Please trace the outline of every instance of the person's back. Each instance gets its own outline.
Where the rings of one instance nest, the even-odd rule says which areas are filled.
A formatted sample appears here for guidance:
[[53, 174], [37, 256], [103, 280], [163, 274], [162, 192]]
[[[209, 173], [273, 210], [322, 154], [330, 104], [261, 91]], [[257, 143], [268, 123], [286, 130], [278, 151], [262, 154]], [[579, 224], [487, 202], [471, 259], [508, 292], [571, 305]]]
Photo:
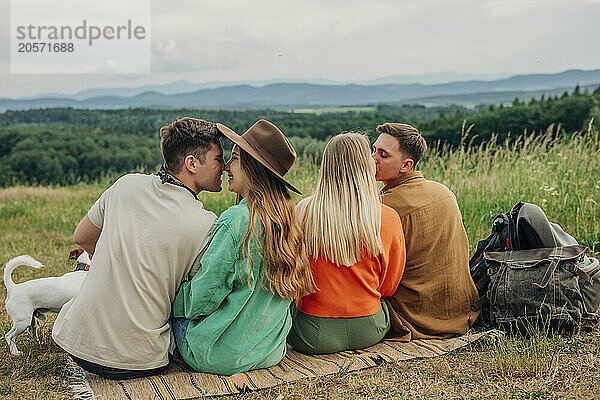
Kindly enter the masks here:
[[397, 186], [384, 189], [382, 195], [382, 202], [395, 209], [401, 219], [405, 235], [407, 261], [404, 276], [394, 295], [388, 299], [391, 309], [390, 313], [393, 327], [397, 335], [401, 335], [406, 331], [410, 332], [410, 339], [440, 337], [464, 333], [474, 321], [477, 315], [469, 310], [470, 305], [477, 300], [477, 293], [473, 282], [468, 271], [468, 239], [464, 228], [460, 211], [453, 193], [442, 184], [424, 179], [420, 172], [413, 171], [405, 174], [404, 178]]
[[381, 134], [374, 145], [374, 157], [377, 163], [377, 178], [386, 184], [382, 191], [382, 202], [396, 210], [401, 219], [404, 230], [406, 246], [406, 266], [403, 278], [394, 295], [389, 300], [392, 327], [396, 335], [406, 340], [422, 338], [442, 338], [466, 332], [479, 314], [470, 311], [470, 305], [478, 299], [477, 291], [468, 271], [468, 241], [457, 202], [453, 193], [441, 183], [426, 180], [420, 172], [413, 170], [415, 165], [421, 158], [426, 148], [424, 140], [415, 128], [402, 124], [384, 124], [377, 128]]
[[175, 346], [169, 322], [172, 302], [183, 277], [196, 271], [216, 215], [204, 209], [196, 196], [202, 190], [221, 191], [221, 175], [223, 168], [223, 152], [220, 142], [222, 136], [215, 123], [184, 117], [160, 129], [161, 148], [165, 162], [156, 175], [129, 174], [121, 178], [102, 194], [79, 224], [74, 233], [74, 241], [92, 255], [91, 268], [77, 296], [62, 307], [53, 328], [53, 338], [84, 370], [112, 379], [127, 379], [155, 374], [168, 366], [170, 352]]
[[[266, 368], [278, 363], [285, 354], [285, 339], [291, 326], [291, 319], [289, 311], [290, 300], [282, 298], [267, 288], [268, 279], [265, 272], [270, 266], [250, 267], [249, 258], [255, 261], [261, 259], [264, 234], [257, 235], [249, 245], [249, 254], [239, 257], [239, 250], [244, 237], [239, 233], [247, 231], [249, 224], [249, 210], [245, 199], [239, 204], [231, 207], [221, 214], [213, 230], [209, 247], [202, 257], [202, 270], [189, 282], [184, 283], [173, 305], [174, 314], [179, 315], [184, 308], [187, 314], [199, 312], [202, 316], [190, 321], [179, 349], [184, 359], [190, 366], [199, 371], [223, 375], [228, 375], [259, 368]], [[263, 231], [261, 220], [256, 217], [255, 224], [259, 233]]]
[[316, 286], [319, 290], [298, 300], [296, 304], [299, 311], [309, 315], [328, 318], [348, 318], [363, 317], [375, 314], [380, 310], [382, 297], [390, 296], [394, 293], [403, 274], [405, 258], [402, 224], [394, 209], [381, 204], [381, 223], [380, 236], [382, 244], [382, 251], [375, 256], [371, 256], [363, 249], [360, 260], [350, 266], [340, 266], [327, 259], [324, 255], [310, 259]]
[[328, 353], [368, 347], [380, 341], [389, 330], [390, 322], [388, 310], [381, 298], [394, 294], [402, 277], [405, 261], [405, 247], [401, 221], [394, 210], [380, 203], [374, 173], [374, 163], [369, 154], [369, 141], [365, 136], [354, 133], [344, 133], [331, 139], [325, 149], [315, 193], [310, 197], [301, 201], [297, 206], [304, 230], [304, 235], [316, 284], [319, 290], [296, 301], [296, 307], [292, 308], [293, 325], [287, 340], [296, 350], [307, 353]]
[[168, 351], [173, 349], [168, 321], [176, 291], [184, 276], [188, 273], [207, 242], [210, 229], [217, 216], [205, 209], [185, 188], [163, 184], [158, 176], [131, 174], [121, 178], [103, 194], [88, 214], [91, 222], [102, 230], [92, 261], [92, 266], [78, 296], [64, 306], [54, 326], [53, 337], [60, 346], [72, 355], [107, 367], [136, 370], [158, 368], [168, 363]]

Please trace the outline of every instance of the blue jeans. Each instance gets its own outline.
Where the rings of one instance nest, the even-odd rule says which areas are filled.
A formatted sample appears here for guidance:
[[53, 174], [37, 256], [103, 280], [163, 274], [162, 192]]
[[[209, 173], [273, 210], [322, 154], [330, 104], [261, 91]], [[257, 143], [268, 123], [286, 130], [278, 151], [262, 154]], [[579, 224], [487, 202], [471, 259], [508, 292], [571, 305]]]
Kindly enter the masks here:
[[171, 317], [170, 321], [172, 330], [174, 335], [177, 347], [181, 353], [182, 346], [182, 342], [186, 331], [189, 324], [190, 320], [185, 318], [177, 318]]

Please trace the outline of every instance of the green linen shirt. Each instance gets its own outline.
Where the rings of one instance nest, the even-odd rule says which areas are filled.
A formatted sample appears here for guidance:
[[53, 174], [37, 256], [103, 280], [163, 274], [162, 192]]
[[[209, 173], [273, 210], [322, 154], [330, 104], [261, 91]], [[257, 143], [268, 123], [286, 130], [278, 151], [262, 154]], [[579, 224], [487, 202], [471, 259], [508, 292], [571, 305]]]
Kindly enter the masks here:
[[282, 359], [286, 351], [286, 337], [291, 327], [290, 302], [264, 288], [269, 285], [264, 274], [265, 266], [259, 268], [263, 241], [261, 225], [258, 219], [255, 227], [258, 237], [250, 242], [250, 256], [253, 261], [253, 267], [248, 281], [250, 265], [247, 255], [239, 253], [240, 244], [248, 228], [249, 211], [245, 200], [223, 212], [213, 227], [208, 248], [202, 257], [199, 270], [191, 280], [182, 284], [174, 300], [172, 311], [173, 317], [190, 319], [180, 351], [185, 361], [197, 371], [226, 375], [273, 366]]

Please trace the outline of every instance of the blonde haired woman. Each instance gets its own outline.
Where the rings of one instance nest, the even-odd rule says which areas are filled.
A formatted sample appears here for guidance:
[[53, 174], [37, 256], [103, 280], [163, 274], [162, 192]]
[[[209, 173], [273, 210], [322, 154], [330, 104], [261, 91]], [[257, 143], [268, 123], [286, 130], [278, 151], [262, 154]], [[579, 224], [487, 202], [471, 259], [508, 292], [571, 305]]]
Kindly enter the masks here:
[[379, 342], [390, 328], [389, 313], [381, 298], [393, 295], [403, 274], [406, 255], [403, 232], [400, 219], [394, 210], [380, 203], [375, 178], [375, 164], [370, 154], [369, 141], [365, 136], [357, 133], [347, 133], [333, 137], [326, 146], [316, 188], [314, 194], [298, 204], [297, 209], [304, 228], [304, 236], [311, 265], [318, 291], [296, 301], [296, 307], [292, 307], [293, 326], [287, 341], [297, 350], [307, 353], [331, 353], [345, 350], [365, 348]]
[[315, 287], [294, 205], [287, 188], [299, 192], [283, 178], [295, 160], [295, 152], [283, 134], [271, 122], [260, 120], [241, 136], [221, 124], [217, 124], [218, 129], [235, 143], [230, 161], [224, 166], [229, 176], [229, 190], [238, 194], [242, 201], [222, 213], [212, 230], [209, 245], [201, 259], [199, 270], [191, 281], [182, 284], [173, 304], [173, 329], [177, 345], [184, 360], [197, 371], [228, 375], [250, 370], [269, 367], [278, 363], [286, 353], [285, 339], [291, 327], [290, 304], [292, 300], [311, 293]]

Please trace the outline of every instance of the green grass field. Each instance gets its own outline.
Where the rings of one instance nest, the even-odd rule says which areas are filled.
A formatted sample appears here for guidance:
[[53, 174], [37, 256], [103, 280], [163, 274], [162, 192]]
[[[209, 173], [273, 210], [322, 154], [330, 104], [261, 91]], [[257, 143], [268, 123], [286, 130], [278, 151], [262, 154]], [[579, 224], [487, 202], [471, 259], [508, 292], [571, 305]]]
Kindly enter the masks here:
[[[600, 331], [596, 330], [569, 338], [502, 339], [495, 343], [484, 343], [440, 358], [387, 365], [365, 371], [304, 381], [244, 395], [239, 398], [430, 398], [600, 398]], [[569, 138], [523, 137], [510, 143], [490, 144], [464, 150], [452, 150], [443, 147], [433, 148], [422, 167], [425, 177], [445, 184], [456, 194], [473, 251], [477, 241], [489, 234], [491, 221], [495, 214], [508, 211], [519, 200], [536, 203], [545, 210], [550, 220], [558, 223], [597, 256], [600, 251], [600, 144], [598, 132], [590, 131]], [[48, 267], [37, 270], [23, 266], [13, 273], [13, 279], [18, 282], [40, 277], [60, 275], [74, 268], [67, 260], [68, 251], [73, 248], [72, 231], [96, 199], [114, 180], [107, 178], [102, 182], [64, 187], [13, 187], [0, 190], [0, 263], [20, 254], [30, 254]], [[17, 342], [24, 355], [11, 357], [5, 344], [0, 364], [0, 398], [23, 399], [68, 399], [70, 394], [64, 379], [65, 353], [54, 344], [51, 338], [52, 316], [41, 328], [41, 343], [36, 343], [23, 334]], [[313, 162], [300, 160], [290, 173], [290, 181], [307, 195], [314, 188], [318, 166]], [[205, 207], [219, 213], [232, 204], [234, 196], [225, 190], [219, 194], [203, 193], [201, 197]], [[3, 332], [9, 331], [11, 322], [3, 307], [0, 311], [0, 327]], [[6, 289], [2, 285], [0, 300], [6, 299]]]

